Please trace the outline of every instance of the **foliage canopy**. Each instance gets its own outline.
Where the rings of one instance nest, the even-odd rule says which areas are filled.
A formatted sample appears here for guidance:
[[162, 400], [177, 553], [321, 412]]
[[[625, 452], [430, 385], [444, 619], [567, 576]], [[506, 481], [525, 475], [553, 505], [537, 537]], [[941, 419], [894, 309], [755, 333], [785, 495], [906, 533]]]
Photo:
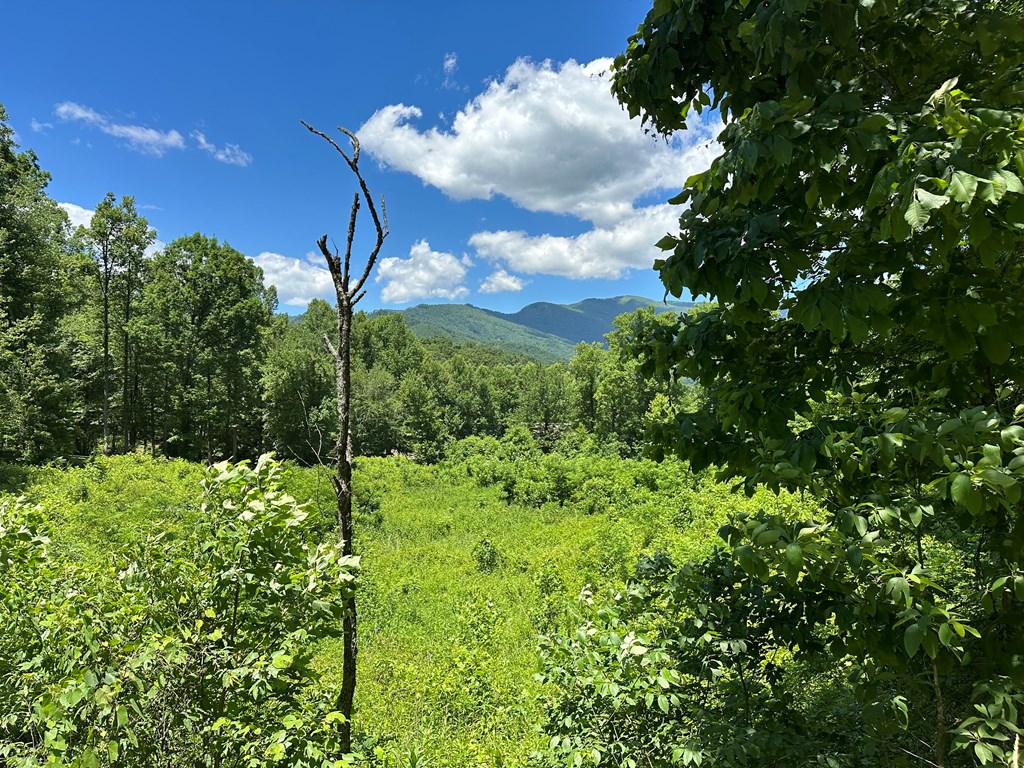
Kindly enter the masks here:
[[[658, 0], [616, 64], [613, 91], [656, 132], [673, 133], [706, 108], [720, 110], [722, 153], [705, 172], [692, 176], [672, 203], [683, 204], [679, 232], [658, 243], [668, 255], [656, 264], [668, 293], [705, 295], [718, 304], [671, 327], [637, 324], [635, 348], [647, 373], [664, 379], [697, 379], [709, 396], [708, 408], [684, 411], [656, 431], [656, 441], [702, 467], [714, 465], [747, 484], [810, 491], [824, 507], [817, 517], [753, 515], [723, 529], [730, 559], [758, 589], [802, 589], [794, 624], [807, 623], [800, 635], [776, 629], [778, 647], [802, 656], [854, 660], [851, 681], [865, 706], [891, 707], [910, 731], [928, 721], [934, 762], [945, 766], [950, 748], [969, 748], [981, 762], [1009, 762], [1024, 690], [1021, 647], [1024, 457], [1024, 25], [1019, 2], [780, 0], [772, 3]], [[894, 678], [910, 697], [892, 696]]]

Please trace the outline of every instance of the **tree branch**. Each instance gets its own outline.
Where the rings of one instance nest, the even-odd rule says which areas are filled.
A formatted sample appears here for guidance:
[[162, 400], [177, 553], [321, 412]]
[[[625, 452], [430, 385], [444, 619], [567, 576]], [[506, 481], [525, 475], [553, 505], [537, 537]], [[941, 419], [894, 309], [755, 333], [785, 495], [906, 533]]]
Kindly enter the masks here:
[[[360, 154], [360, 143], [356, 134], [344, 127], [338, 125], [338, 130], [347, 136], [352, 144], [353, 152], [351, 157], [327, 134], [314, 128], [304, 121], [300, 121], [303, 126], [329, 143], [343, 158], [357, 179], [362, 196], [365, 201], [373, 222], [376, 235], [375, 242], [361, 275], [354, 286], [349, 287], [347, 278], [350, 247], [346, 252], [346, 265], [344, 276], [339, 275], [335, 280], [336, 284], [343, 283], [339, 288], [351, 298], [361, 291], [374, 266], [385, 239], [389, 234], [386, 207], [383, 196], [381, 198], [381, 211], [379, 215], [376, 205], [358, 166]], [[355, 205], [349, 223], [355, 218]], [[350, 226], [350, 233], [354, 230]]]
[[333, 360], [337, 363], [339, 356], [339, 352], [326, 333], [322, 335], [322, 340], [326, 348], [332, 356]]
[[356, 224], [359, 207], [359, 193], [354, 193], [350, 216], [345, 253], [345, 258], [343, 276], [343, 289], [347, 294], [349, 290], [349, 279], [352, 248], [356, 229]]

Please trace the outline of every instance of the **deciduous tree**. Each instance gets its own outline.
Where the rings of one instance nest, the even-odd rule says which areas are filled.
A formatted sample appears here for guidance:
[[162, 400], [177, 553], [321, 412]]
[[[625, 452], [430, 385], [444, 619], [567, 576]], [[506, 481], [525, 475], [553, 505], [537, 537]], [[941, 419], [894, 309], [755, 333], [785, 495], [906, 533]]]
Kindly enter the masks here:
[[71, 349], [60, 323], [78, 293], [70, 287], [72, 276], [65, 247], [67, 239], [67, 217], [45, 191], [50, 178], [31, 151], [19, 151], [4, 108], [0, 104], [0, 455], [16, 459], [44, 460], [74, 449], [75, 417], [81, 395], [70, 373]]
[[128, 331], [134, 299], [139, 292], [143, 253], [155, 237], [155, 232], [149, 228], [146, 219], [137, 214], [133, 197], [125, 195], [119, 205], [113, 192], [109, 192], [97, 206], [89, 226], [85, 231], [85, 241], [99, 268], [100, 284], [102, 352], [102, 412], [103, 452], [108, 455], [114, 450], [110, 433], [111, 365], [110, 339], [111, 333], [111, 304], [118, 299], [124, 314], [120, 319], [123, 361], [121, 388], [125, 442], [124, 447], [128, 451], [130, 398], [128, 390], [128, 370], [130, 351]]
[[[1024, 25], [1020, 2], [783, 0], [762, 3], [658, 0], [615, 67], [613, 91], [652, 130], [666, 135], [686, 128], [705, 108], [718, 109], [723, 120], [722, 153], [706, 171], [690, 178], [673, 202], [681, 205], [680, 232], [659, 242], [667, 256], [656, 264], [668, 292], [708, 296], [719, 306], [667, 328], [651, 323], [636, 348], [648, 373], [668, 379], [694, 378], [707, 389], [710, 407], [678, 414], [656, 437], [699, 467], [716, 465], [748, 484], [804, 489], [820, 499], [823, 514], [814, 520], [750, 517], [723, 532], [750, 583], [817, 584], [820, 633], [834, 632], [829, 652], [856, 660], [854, 683], [867, 704], [901, 705], [881, 700], [883, 675], [902, 674], [902, 684], [922, 691], [908, 717], [917, 724], [930, 719], [932, 764], [946, 765], [951, 747], [971, 749], [983, 763], [1013, 761], [1023, 697], [1021, 616], [1024, 611], [1024, 185]], [[787, 640], [798, 655], [815, 643]]]

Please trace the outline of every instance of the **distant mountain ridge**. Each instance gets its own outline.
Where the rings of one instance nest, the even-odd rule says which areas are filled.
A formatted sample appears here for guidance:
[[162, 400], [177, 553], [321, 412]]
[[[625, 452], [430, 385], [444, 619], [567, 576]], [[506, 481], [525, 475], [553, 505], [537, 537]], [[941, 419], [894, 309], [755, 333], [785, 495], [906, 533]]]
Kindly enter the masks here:
[[492, 345], [547, 363], [570, 359], [579, 342], [603, 342], [605, 335], [613, 330], [613, 319], [619, 315], [652, 305], [656, 311], [684, 312], [694, 305], [689, 302], [665, 302], [634, 296], [621, 296], [601, 299], [591, 298], [573, 304], [533, 303], [514, 313], [504, 313], [463, 304], [420, 305], [399, 311], [412, 331], [421, 338], [443, 335], [458, 341], [470, 341]]

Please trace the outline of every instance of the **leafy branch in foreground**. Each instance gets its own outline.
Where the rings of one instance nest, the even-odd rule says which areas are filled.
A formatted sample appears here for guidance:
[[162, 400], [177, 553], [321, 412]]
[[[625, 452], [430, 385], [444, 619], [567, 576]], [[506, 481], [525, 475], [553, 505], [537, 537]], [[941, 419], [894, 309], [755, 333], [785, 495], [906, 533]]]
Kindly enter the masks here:
[[358, 559], [343, 555], [339, 543], [311, 545], [306, 510], [280, 489], [278, 464], [266, 455], [254, 465], [221, 463], [211, 468], [203, 486], [202, 523], [180, 541], [163, 534], [150, 538], [115, 568], [101, 571], [87, 567], [63, 568], [46, 557], [45, 521], [39, 510], [19, 502], [0, 502], [0, 619], [6, 628], [0, 640], [0, 759], [11, 768], [47, 764], [82, 766], [170, 766], [277, 765], [326, 768], [347, 764], [340, 748], [341, 714], [331, 706], [335, 694], [322, 688], [310, 663], [319, 640], [336, 636], [358, 571]]

